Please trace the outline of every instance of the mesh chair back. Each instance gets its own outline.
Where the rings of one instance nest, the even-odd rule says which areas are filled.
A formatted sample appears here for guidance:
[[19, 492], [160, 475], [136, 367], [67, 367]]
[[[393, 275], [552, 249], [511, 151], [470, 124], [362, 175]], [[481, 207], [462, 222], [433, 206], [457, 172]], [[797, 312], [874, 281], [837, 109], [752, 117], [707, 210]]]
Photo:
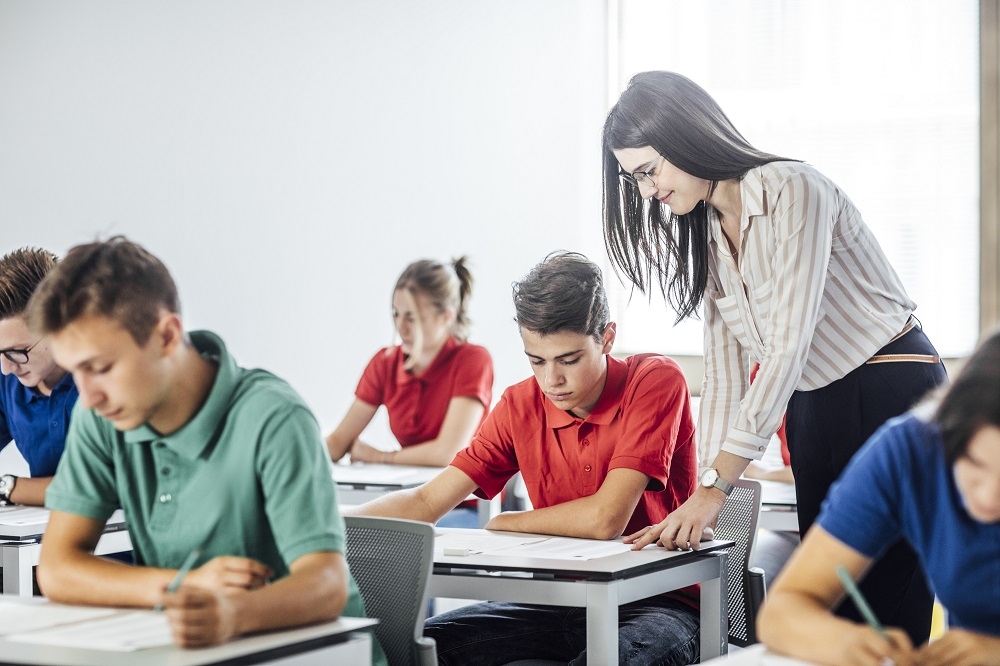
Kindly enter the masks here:
[[761, 570], [751, 571], [749, 564], [757, 531], [757, 524], [761, 500], [760, 484], [756, 481], [740, 479], [727, 499], [720, 514], [715, 532], [717, 538], [731, 540], [736, 543], [729, 549], [727, 578], [728, 588], [728, 613], [730, 642], [740, 646], [745, 646], [756, 642], [755, 623], [756, 613], [763, 596], [763, 576]]
[[428, 596], [428, 583], [433, 564], [434, 531], [432, 524], [408, 520], [349, 516], [345, 518], [346, 530], [346, 557], [351, 573], [358, 585], [368, 616], [379, 620], [374, 632], [391, 666], [404, 666], [436, 662], [433, 640], [422, 636]]

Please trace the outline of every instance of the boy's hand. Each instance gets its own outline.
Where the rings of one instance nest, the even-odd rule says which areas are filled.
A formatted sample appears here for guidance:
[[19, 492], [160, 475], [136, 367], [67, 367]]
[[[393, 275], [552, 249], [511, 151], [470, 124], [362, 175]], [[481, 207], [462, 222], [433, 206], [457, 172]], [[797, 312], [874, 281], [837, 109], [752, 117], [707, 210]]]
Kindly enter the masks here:
[[227, 594], [257, 589], [265, 585], [274, 574], [267, 565], [248, 558], [231, 556], [220, 556], [213, 559], [197, 569], [192, 570], [184, 579], [184, 585]]
[[187, 648], [211, 646], [223, 643], [236, 635], [238, 626], [236, 609], [232, 599], [224, 592], [194, 587], [183, 586], [176, 592], [171, 594], [165, 593], [161, 602], [167, 616], [174, 640], [179, 646]]

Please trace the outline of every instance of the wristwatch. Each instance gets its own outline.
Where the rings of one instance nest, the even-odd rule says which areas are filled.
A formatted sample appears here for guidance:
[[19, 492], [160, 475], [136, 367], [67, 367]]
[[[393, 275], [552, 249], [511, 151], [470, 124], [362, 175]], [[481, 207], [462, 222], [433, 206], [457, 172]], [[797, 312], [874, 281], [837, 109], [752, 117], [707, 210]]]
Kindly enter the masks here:
[[735, 486], [721, 477], [717, 469], [713, 468], [708, 468], [701, 474], [700, 481], [700, 485], [706, 488], [716, 488], [722, 491], [728, 496], [732, 491]]
[[0, 506], [6, 506], [12, 503], [10, 496], [14, 489], [17, 480], [16, 476], [8, 474], [0, 476]]

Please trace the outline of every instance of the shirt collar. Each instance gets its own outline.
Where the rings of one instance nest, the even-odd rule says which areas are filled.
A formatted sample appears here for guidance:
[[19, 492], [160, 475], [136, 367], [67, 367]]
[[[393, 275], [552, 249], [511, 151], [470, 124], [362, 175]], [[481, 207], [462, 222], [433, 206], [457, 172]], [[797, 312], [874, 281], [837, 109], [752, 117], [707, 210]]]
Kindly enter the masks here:
[[[742, 232], [749, 227], [751, 218], [765, 214], [765, 192], [760, 167], [754, 167], [745, 173], [740, 181], [740, 188], [742, 211], [740, 226]], [[708, 219], [711, 238], [718, 245], [729, 247], [723, 244], [723, 233], [721, 227], [721, 222], [717, 211], [713, 207], [709, 209]]]
[[26, 402], [30, 403], [39, 400], [47, 399], [55, 396], [56, 394], [64, 392], [75, 387], [71, 373], [66, 372], [60, 381], [53, 387], [49, 395], [45, 395], [35, 387], [30, 388], [25, 386], [18, 381], [18, 385], [23, 391], [26, 397]]
[[175, 432], [167, 436], [161, 435], [147, 424], [124, 433], [125, 442], [138, 442], [163, 441], [174, 451], [191, 460], [196, 459], [212, 441], [220, 423], [225, 417], [238, 381], [239, 369], [233, 358], [228, 352], [221, 338], [209, 331], [193, 331], [188, 334], [192, 344], [202, 357], [218, 365], [213, 385], [205, 402], [191, 420]]
[[[607, 425], [613, 422], [619, 411], [627, 377], [627, 363], [606, 354], [607, 364], [607, 374], [604, 389], [595, 407], [582, 422], [586, 422], [601, 425]], [[546, 419], [552, 429], [559, 429], [581, 421], [567, 411], [559, 409], [548, 398], [543, 396]]]
[[412, 382], [426, 382], [431, 380], [437, 372], [447, 361], [451, 354], [450, 353], [459, 343], [453, 336], [449, 335], [441, 349], [426, 370], [419, 375], [413, 375], [405, 369], [406, 357], [402, 352], [400, 347], [397, 347], [398, 353], [398, 361], [396, 367], [396, 382], [398, 386], [404, 386]]

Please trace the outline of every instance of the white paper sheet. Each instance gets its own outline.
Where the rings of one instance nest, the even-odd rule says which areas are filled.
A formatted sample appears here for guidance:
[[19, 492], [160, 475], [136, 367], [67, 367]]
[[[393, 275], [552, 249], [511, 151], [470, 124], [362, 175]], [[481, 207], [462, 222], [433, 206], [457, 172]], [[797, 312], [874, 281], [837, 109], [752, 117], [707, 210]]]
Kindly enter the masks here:
[[36, 631], [8, 635], [6, 638], [13, 641], [78, 648], [125, 652], [172, 644], [172, 639], [166, 615], [152, 611], [133, 611], [131, 612], [116, 612], [108, 617], [52, 627]]
[[336, 483], [363, 485], [370, 484], [374, 485], [393, 484], [414, 475], [411, 469], [393, 469], [387, 465], [375, 467], [370, 467], [362, 465], [335, 465], [333, 475]]
[[19, 506], [17, 507], [8, 507], [0, 508], [0, 525], [16, 526], [33, 525], [42, 525], [47, 524], [50, 514], [48, 510], [40, 508]]
[[584, 560], [594, 559], [631, 551], [631, 546], [616, 540], [604, 541], [563, 537], [540, 537], [536, 535], [526, 536], [475, 533], [465, 534], [459, 531], [440, 533], [435, 540], [435, 549], [438, 555], [451, 554], [459, 555], [460, 550], [466, 555], [480, 554], [494, 556]]
[[109, 616], [119, 611], [115, 609], [103, 608], [88, 608], [68, 606], [45, 603], [29, 604], [5, 601], [0, 597], [0, 634], [10, 634], [34, 631], [68, 623], [84, 621]]

